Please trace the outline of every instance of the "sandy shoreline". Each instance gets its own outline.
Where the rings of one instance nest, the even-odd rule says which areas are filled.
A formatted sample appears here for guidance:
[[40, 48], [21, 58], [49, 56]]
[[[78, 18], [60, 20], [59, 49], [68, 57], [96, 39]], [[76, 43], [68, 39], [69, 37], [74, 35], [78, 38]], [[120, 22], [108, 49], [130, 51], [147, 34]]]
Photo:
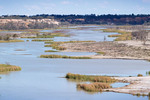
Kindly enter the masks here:
[[121, 41], [117, 42], [101, 42], [85, 43], [71, 43], [61, 44], [63, 45], [60, 45], [64, 47], [68, 49], [62, 52], [97, 52], [101, 51], [99, 52], [103, 52], [106, 54], [104, 55], [100, 54], [92, 55], [87, 55], [87, 57], [90, 57], [94, 59], [121, 59], [138, 60], [149, 60], [150, 58], [150, 45], [142, 45], [142, 42], [138, 41], [140, 42], [134, 41]]
[[136, 95], [138, 94], [142, 96], [142, 95], [145, 96], [145, 95], [148, 96], [150, 92], [150, 76], [146, 76], [144, 77], [113, 77], [116, 79], [122, 82], [126, 82], [131, 84], [128, 85], [123, 87], [115, 88], [107, 89], [103, 91], [115, 92], [120, 93], [125, 93], [129, 94]]

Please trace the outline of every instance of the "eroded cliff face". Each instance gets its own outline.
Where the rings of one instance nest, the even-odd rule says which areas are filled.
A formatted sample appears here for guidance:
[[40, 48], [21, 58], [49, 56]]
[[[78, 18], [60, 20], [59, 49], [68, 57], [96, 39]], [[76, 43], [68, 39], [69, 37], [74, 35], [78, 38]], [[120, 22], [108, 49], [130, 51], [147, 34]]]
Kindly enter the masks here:
[[36, 22], [39, 23], [43, 23], [54, 24], [58, 25], [61, 24], [57, 21], [53, 19], [0, 19], [0, 24], [5, 24], [10, 22], [17, 23], [25, 23], [23, 24], [36, 23]]
[[53, 19], [0, 19], [0, 29], [17, 30], [15, 29], [36, 29], [40, 28], [38, 29], [47, 28], [52, 28], [52, 27], [60, 25], [60, 22], [57, 21]]

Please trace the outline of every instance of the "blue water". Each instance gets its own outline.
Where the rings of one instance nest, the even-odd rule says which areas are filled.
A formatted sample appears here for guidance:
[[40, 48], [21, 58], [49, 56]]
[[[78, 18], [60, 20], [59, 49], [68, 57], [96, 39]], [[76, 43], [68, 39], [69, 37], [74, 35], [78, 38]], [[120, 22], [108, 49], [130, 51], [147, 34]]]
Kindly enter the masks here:
[[[104, 75], [127, 76], [135, 76], [139, 73], [145, 75], [147, 70], [148, 72], [150, 68], [150, 63], [146, 61], [140, 60], [130, 60], [108, 59], [50, 59], [38, 58], [42, 54], [51, 54], [43, 51], [51, 49], [44, 47], [44, 42], [29, 42], [15, 43], [0, 43], [0, 63], [4, 63], [7, 62], [13, 65], [17, 65], [22, 67], [22, 71], [17, 72], [13, 72], [1, 75], [2, 79], [0, 79], [0, 100], [56, 100], [99, 100], [97, 99], [104, 100], [121, 100], [119, 99], [126, 100], [148, 100], [148, 97], [138, 97], [127, 94], [115, 93], [110, 92], [98, 93], [88, 93], [84, 91], [78, 91], [76, 88], [76, 82], [71, 82], [63, 78], [68, 72], [75, 73], [90, 75]], [[68, 53], [62, 52], [58, 52], [55, 54], [74, 55], [91, 55], [95, 53], [90, 53], [86, 52], [84, 53], [78, 52], [80, 53], [74, 53], [70, 52]], [[112, 85], [115, 87], [121, 87], [127, 84], [116, 83]], [[16, 51], [16, 49], [22, 49], [25, 51]], [[96, 39], [96, 37], [90, 39], [92, 40]], [[95, 33], [92, 28], [91, 32]], [[76, 32], [74, 31], [69, 33]], [[101, 33], [104, 34], [106, 33]]]
[[[83, 29], [79, 30], [80, 29], [57, 29], [60, 31], [67, 30], [65, 33], [72, 35], [69, 37], [55, 37], [54, 40], [57, 41], [84, 41], [88, 40], [86, 41], [90, 40], [99, 41], [104, 41], [104, 37], [106, 37], [106, 41], [112, 41], [116, 38], [110, 37], [112, 38], [108, 37], [108, 35], [117, 34], [119, 33], [109, 33], [105, 32], [105, 33], [101, 31], [94, 31], [97, 29], [102, 29], [102, 27], [100, 26], [85, 26], [83, 27], [87, 27], [87, 29]], [[54, 30], [44, 30], [41, 32], [52, 32], [56, 30]], [[70, 27], [73, 28], [77, 28], [75, 27]], [[88, 28], [89, 27], [91, 28]]]

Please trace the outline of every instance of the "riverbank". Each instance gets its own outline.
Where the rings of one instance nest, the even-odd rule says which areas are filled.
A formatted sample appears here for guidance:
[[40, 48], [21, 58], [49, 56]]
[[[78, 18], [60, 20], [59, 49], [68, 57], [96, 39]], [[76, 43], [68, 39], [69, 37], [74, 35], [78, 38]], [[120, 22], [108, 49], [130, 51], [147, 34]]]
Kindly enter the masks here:
[[[127, 43], [124, 43], [120, 41], [118, 42], [97, 42], [87, 43], [89, 42], [85, 43], [70, 43], [62, 44], [61, 46], [65, 47], [67, 49], [63, 51], [66, 52], [97, 52], [97, 55], [92, 55], [88, 56], [87, 54], [87, 56], [92, 58], [95, 59], [130, 59], [145, 60], [149, 60], [150, 58], [150, 48], [143, 48], [145, 47], [144, 45], [138, 46], [131, 45], [127, 45]], [[98, 52], [103, 52], [102, 54]], [[135, 43], [137, 43], [136, 41]]]
[[143, 77], [112, 77], [122, 82], [126, 82], [131, 84], [123, 87], [116, 88], [106, 89], [103, 91], [111, 92], [124, 93], [140, 96], [148, 96], [150, 92], [150, 76], [147, 76]]

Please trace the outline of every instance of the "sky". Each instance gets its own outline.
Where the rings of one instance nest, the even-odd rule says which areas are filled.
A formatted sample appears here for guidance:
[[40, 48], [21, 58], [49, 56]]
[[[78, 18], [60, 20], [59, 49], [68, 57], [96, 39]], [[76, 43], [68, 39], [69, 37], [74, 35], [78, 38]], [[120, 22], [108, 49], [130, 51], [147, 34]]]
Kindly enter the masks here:
[[81, 15], [88, 14], [94, 14], [98, 15], [105, 14], [143, 14], [150, 14], [150, 0], [0, 0], [0, 15], [27, 15], [46, 14], [83, 14]]

